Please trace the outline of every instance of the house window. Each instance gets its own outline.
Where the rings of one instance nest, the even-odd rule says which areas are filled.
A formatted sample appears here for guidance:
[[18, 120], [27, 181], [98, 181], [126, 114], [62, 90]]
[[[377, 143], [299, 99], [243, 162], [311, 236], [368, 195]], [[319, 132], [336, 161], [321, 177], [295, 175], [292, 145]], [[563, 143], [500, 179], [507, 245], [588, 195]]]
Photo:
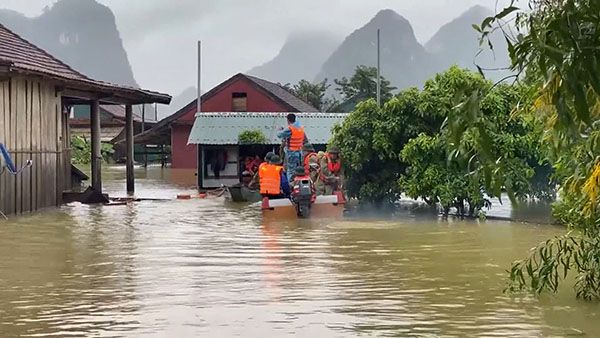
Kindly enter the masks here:
[[247, 110], [247, 93], [243, 92], [236, 92], [232, 93], [232, 111], [237, 112], [246, 112]]

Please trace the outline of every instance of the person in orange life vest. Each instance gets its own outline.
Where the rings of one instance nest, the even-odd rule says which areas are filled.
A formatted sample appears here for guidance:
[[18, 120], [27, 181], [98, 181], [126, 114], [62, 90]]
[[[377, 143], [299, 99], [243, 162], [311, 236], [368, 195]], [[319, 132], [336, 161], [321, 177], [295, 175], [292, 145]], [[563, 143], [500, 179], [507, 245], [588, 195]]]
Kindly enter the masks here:
[[289, 196], [290, 190], [288, 181], [282, 166], [280, 157], [276, 155], [272, 155], [267, 164], [260, 166], [259, 171], [260, 192], [263, 197], [276, 198], [281, 198]]
[[322, 158], [320, 164], [320, 174], [317, 186], [317, 193], [325, 195], [331, 195], [335, 192], [341, 190], [343, 185], [343, 174], [342, 161], [339, 154], [339, 149], [336, 147], [331, 147], [329, 151]]
[[319, 162], [318, 155], [315, 151], [314, 147], [310, 143], [306, 143], [303, 148], [304, 161], [303, 162], [305, 171], [310, 177], [313, 182], [317, 182], [319, 175], [320, 170], [319, 169]]
[[286, 145], [284, 150], [286, 171], [288, 174], [288, 181], [291, 182], [293, 178], [296, 167], [303, 165], [302, 148], [307, 139], [304, 129], [297, 120], [295, 114], [291, 113], [287, 115], [288, 126], [284, 128], [278, 133], [278, 137], [286, 141]]
[[311, 202], [315, 203], [314, 202], [316, 199], [317, 194], [316, 193], [316, 188], [314, 183], [306, 172], [304, 168], [305, 167], [299, 166], [301, 167], [297, 167], [295, 172], [294, 179], [292, 182], [291, 187], [292, 191], [297, 188], [298, 184], [303, 180], [309, 180], [312, 193], [312, 195]]
[[254, 189], [259, 187], [260, 178], [259, 176], [260, 168], [268, 164], [271, 157], [275, 155], [275, 153], [273, 152], [268, 152], [264, 158], [264, 162], [260, 163], [257, 169], [254, 173], [253, 179], [249, 185], [250, 188]]

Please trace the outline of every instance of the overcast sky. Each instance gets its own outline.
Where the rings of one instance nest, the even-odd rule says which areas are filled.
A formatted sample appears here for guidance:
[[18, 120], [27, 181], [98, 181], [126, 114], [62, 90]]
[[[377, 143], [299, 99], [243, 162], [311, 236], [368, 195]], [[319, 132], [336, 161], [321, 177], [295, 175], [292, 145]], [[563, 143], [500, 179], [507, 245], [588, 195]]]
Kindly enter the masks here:
[[[473, 5], [479, 4], [494, 9], [497, 0], [265, 0], [97, 0], [112, 9], [137, 82], [143, 87], [176, 95], [186, 88], [196, 84], [196, 40], [203, 40], [203, 70], [202, 89], [207, 90], [234, 74], [245, 71], [274, 57], [290, 33], [306, 30], [330, 32], [343, 37], [365, 24], [381, 9], [392, 8], [411, 22], [418, 40], [424, 43], [443, 25], [456, 17]], [[0, 7], [16, 10], [28, 16], [38, 16], [46, 5], [50, 5], [57, 0], [0, 0]], [[508, 0], [500, 0], [501, 6]]]

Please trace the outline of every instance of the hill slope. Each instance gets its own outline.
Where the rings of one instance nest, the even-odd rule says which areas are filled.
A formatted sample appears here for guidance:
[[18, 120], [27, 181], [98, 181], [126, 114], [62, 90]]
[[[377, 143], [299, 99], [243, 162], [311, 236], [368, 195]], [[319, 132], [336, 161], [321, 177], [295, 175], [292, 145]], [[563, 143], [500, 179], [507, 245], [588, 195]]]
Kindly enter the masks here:
[[[480, 25], [484, 18], [494, 14], [492, 10], [481, 6], [474, 6], [455, 19], [441, 27], [438, 31], [425, 45], [426, 50], [434, 56], [436, 71], [442, 71], [455, 64], [461, 67], [476, 70], [476, 64], [483, 68], [500, 68], [508, 66], [510, 62], [507, 50], [507, 45], [500, 31], [492, 34], [490, 38], [494, 47], [494, 51], [489, 50], [487, 45], [483, 46], [483, 51], [480, 55], [476, 56], [480, 49], [479, 42], [480, 34], [471, 26], [474, 24]], [[485, 75], [493, 79], [497, 79], [504, 76], [509, 72], [503, 71], [488, 71]]]
[[325, 32], [295, 33], [288, 38], [279, 52], [273, 59], [260, 66], [255, 67], [248, 71], [248, 74], [283, 84], [287, 83], [294, 84], [303, 79], [312, 80], [317, 74], [321, 66], [339, 44], [341, 39], [339, 39]]
[[350, 34], [325, 62], [316, 78], [317, 82], [325, 78], [332, 81], [344, 76], [348, 77], [352, 75], [357, 65], [376, 66], [376, 34], [378, 28], [380, 29], [381, 53], [381, 63], [382, 75], [398, 88], [404, 88], [412, 86], [420, 86], [431, 72], [432, 66], [431, 57], [419, 43], [416, 38], [412, 27], [407, 20], [392, 10], [382, 10], [364, 26]]
[[107, 7], [98, 3], [94, 0], [60, 0], [37, 17], [33, 18], [28, 18], [21, 14], [10, 10], [0, 9], [0, 22], [33, 43], [37, 45], [77, 70], [93, 78], [125, 85], [137, 86], [132, 70], [111, 10]]

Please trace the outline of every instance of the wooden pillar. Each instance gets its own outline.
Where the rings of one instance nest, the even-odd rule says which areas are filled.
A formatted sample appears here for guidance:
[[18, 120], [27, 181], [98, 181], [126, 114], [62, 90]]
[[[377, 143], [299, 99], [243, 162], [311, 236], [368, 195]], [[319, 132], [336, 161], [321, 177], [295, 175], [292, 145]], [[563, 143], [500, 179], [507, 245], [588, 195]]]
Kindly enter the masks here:
[[100, 124], [99, 101], [94, 99], [91, 104], [90, 114], [91, 130], [91, 145], [92, 151], [91, 156], [92, 184], [92, 188], [101, 193], [102, 193], [101, 168], [102, 161], [101, 150], [101, 128]]
[[126, 142], [126, 178], [127, 194], [133, 194], [135, 189], [134, 182], [134, 132], [133, 113], [131, 105], [126, 105], [125, 109], [126, 115], [126, 124], [125, 128]]

